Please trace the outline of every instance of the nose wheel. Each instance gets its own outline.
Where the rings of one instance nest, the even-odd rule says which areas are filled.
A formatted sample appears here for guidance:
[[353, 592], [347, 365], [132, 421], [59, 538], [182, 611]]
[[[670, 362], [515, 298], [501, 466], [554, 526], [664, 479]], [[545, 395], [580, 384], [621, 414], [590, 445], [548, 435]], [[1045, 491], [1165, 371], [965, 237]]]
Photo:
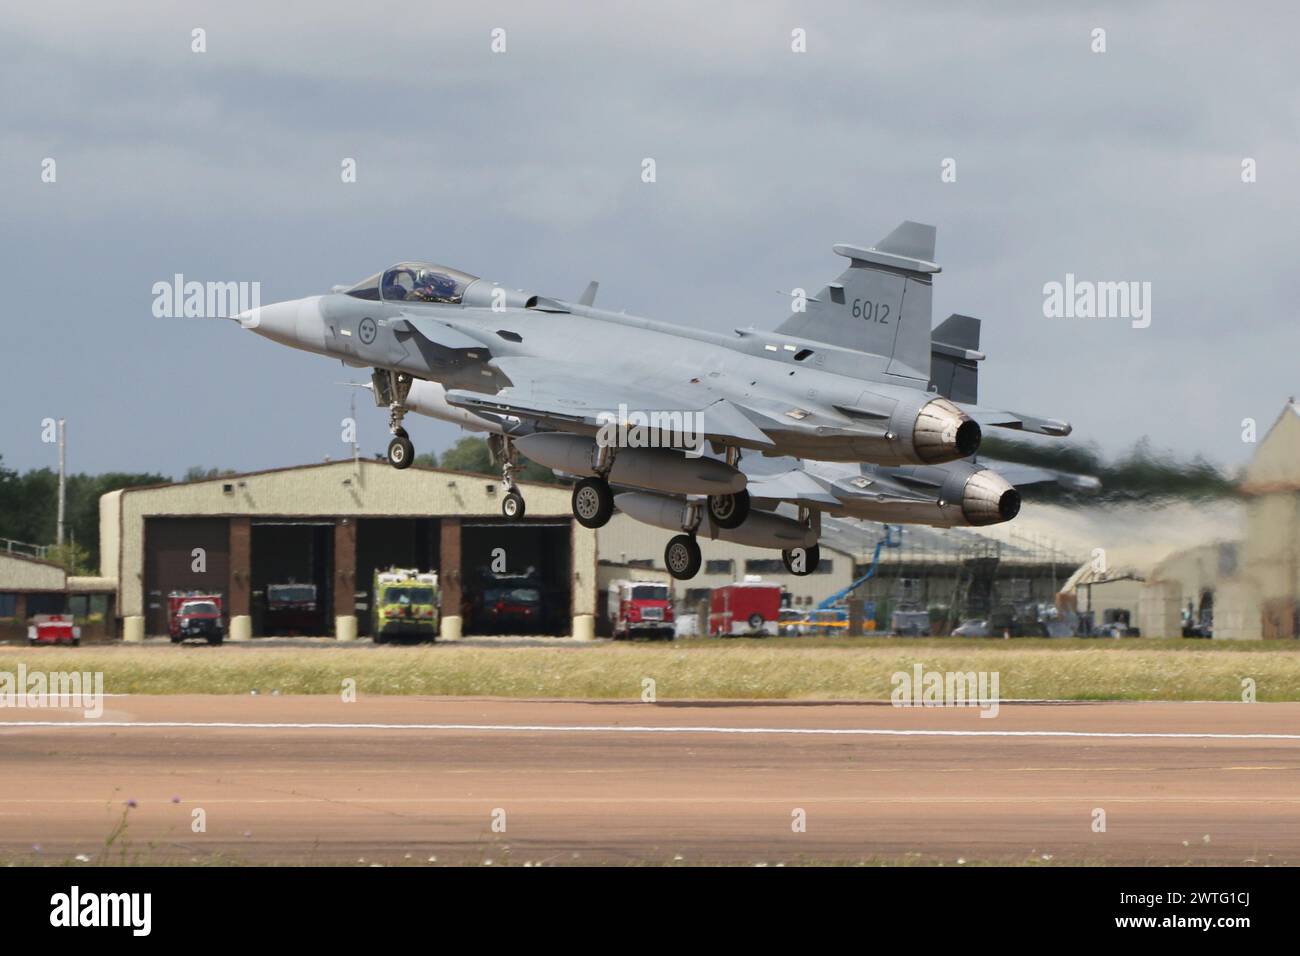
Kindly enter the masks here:
[[602, 478], [589, 478], [581, 479], [575, 486], [572, 497], [572, 511], [577, 521], [585, 527], [595, 529], [604, 526], [611, 519], [614, 509], [613, 494], [607, 481]]
[[411, 375], [377, 368], [372, 371], [372, 391], [377, 405], [381, 407], [387, 406], [389, 410], [389, 429], [393, 437], [387, 449], [387, 457], [390, 464], [397, 469], [404, 469], [410, 466], [414, 458], [414, 448], [402, 423], [407, 410], [405, 403], [412, 385]]
[[514, 519], [522, 518], [525, 514], [526, 508], [524, 498], [516, 490], [511, 490], [503, 498], [501, 507], [503, 515], [507, 518]]
[[795, 576], [805, 576], [813, 573], [817, 570], [820, 560], [820, 550], [818, 544], [810, 547], [801, 547], [786, 549], [781, 552], [782, 561], [787, 571]]
[[387, 457], [390, 465], [399, 470], [409, 467], [414, 457], [414, 450], [412, 442], [403, 433], [395, 436], [390, 442], [387, 451]]
[[501, 504], [502, 514], [509, 519], [519, 519], [524, 517], [526, 510], [525, 500], [517, 488], [514, 479], [514, 472], [517, 466], [517, 457], [510, 437], [503, 434], [488, 435], [488, 446], [490, 455], [494, 463], [499, 463], [501, 467], [503, 488], [505, 492]]
[[664, 559], [666, 567], [672, 577], [678, 580], [689, 580], [699, 572], [702, 562], [701, 551], [693, 535], [681, 534], [672, 538], [666, 546]]

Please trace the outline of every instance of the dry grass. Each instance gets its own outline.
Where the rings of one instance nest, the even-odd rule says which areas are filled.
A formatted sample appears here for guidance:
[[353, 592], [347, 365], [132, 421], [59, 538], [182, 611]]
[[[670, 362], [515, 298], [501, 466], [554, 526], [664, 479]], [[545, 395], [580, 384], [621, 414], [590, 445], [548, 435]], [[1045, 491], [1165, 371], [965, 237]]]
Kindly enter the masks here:
[[882, 700], [891, 694], [891, 676], [920, 662], [927, 670], [999, 672], [1001, 699], [1240, 700], [1244, 678], [1254, 679], [1259, 701], [1300, 700], [1300, 647], [1263, 643], [1140, 640], [1091, 641], [805, 640], [686, 641], [673, 644], [609, 644], [545, 647], [476, 647], [472, 646], [280, 648], [85, 647], [78, 649], [0, 649], [0, 671], [14, 671], [20, 661], [30, 669], [104, 671], [106, 692], [148, 694], [209, 693], [337, 694], [345, 679], [354, 678], [361, 694], [637, 699], [646, 677], [654, 679], [658, 698]]

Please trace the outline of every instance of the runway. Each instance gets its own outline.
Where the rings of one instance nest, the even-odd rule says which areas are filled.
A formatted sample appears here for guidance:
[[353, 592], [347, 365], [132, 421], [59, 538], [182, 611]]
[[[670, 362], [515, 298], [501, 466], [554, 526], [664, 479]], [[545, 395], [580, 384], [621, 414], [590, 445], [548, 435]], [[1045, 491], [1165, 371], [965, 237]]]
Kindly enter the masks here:
[[974, 708], [901, 708], [882, 703], [715, 702], [645, 703], [391, 697], [179, 696], [106, 698], [103, 716], [91, 721], [75, 710], [0, 708], [0, 857], [6, 860], [383, 864], [580, 864], [1017, 863], [1300, 864], [1300, 703], [1004, 703], [991, 720]]

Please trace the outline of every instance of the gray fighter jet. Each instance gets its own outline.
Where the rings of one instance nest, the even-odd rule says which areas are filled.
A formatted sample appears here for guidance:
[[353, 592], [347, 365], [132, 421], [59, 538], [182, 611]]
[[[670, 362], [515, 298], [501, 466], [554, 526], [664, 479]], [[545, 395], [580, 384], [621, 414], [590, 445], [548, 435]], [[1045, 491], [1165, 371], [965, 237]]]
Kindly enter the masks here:
[[[505, 287], [454, 269], [422, 262], [404, 262], [349, 287], [240, 314], [242, 327], [281, 343], [371, 369], [375, 400], [390, 411], [389, 461], [398, 468], [409, 465], [414, 450], [401, 422], [410, 408], [481, 425], [496, 434], [507, 492], [502, 505], [506, 516], [522, 516], [525, 502], [511, 480], [516, 451], [578, 479], [573, 492], [574, 517], [589, 528], [605, 524], [615, 508], [611, 484], [692, 498], [720, 528], [739, 528], [749, 514], [748, 474], [739, 467], [742, 453], [907, 467], [956, 461], [976, 453], [984, 424], [1054, 435], [1069, 434], [1068, 424], [946, 399], [933, 383], [930, 314], [935, 228], [906, 221], [873, 247], [839, 244], [833, 250], [850, 261], [847, 270], [815, 295], [792, 294], [790, 316], [771, 333], [747, 327], [722, 334], [594, 308], [595, 282], [574, 303]], [[983, 356], [975, 349], [945, 344], [943, 374], [961, 375]]]
[[[753, 509], [742, 526], [729, 527], [702, 513], [688, 498], [628, 490], [615, 496], [617, 508], [637, 520], [660, 528], [684, 532], [669, 542], [664, 562], [674, 577], [689, 578], [697, 572], [702, 558], [693, 538], [720, 539], [761, 548], [781, 548], [784, 566], [795, 575], [811, 574], [818, 567], [822, 514], [892, 524], [921, 524], [938, 527], [980, 527], [1009, 521], [1018, 514], [1022, 500], [1013, 482], [1024, 485], [1053, 481], [1078, 490], [1094, 490], [1100, 485], [1095, 478], [1013, 463], [978, 461], [971, 459], [929, 465], [889, 466], [806, 460], [747, 458], [741, 465], [747, 476], [746, 489]], [[935, 329], [932, 338], [932, 387], [939, 394], [963, 405], [977, 402], [978, 370], [959, 353], [979, 352], [980, 321], [956, 314]]]

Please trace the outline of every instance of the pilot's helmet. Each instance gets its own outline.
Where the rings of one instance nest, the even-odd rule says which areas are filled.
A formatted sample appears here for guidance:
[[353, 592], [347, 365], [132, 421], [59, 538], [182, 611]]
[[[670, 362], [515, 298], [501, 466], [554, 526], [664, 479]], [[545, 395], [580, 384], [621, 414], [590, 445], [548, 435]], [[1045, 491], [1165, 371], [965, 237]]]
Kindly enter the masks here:
[[456, 290], [456, 283], [452, 278], [444, 274], [429, 272], [422, 275], [423, 283], [430, 295], [442, 298], [448, 298], [454, 295]]

